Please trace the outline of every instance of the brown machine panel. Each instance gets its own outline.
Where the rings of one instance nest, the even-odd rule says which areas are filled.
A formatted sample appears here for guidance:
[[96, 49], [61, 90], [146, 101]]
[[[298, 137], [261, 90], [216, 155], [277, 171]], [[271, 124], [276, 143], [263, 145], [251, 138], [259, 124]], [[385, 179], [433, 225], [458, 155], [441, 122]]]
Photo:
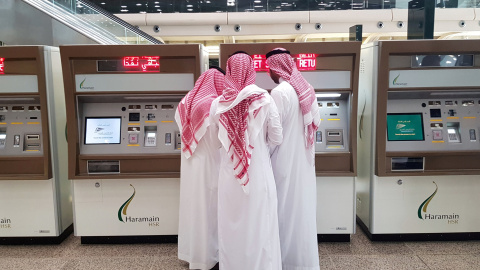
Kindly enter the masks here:
[[[203, 58], [200, 44], [188, 44], [184, 45], [126, 45], [100, 46], [96, 45], [78, 46], [60, 46], [61, 51], [67, 108], [76, 108], [67, 111], [67, 117], [69, 140], [69, 179], [126, 178], [151, 178], [180, 177], [180, 151], [177, 144], [178, 131], [165, 131], [176, 127], [173, 117], [179, 100], [191, 89], [177, 90], [169, 90], [161, 82], [157, 85], [141, 85], [143, 90], [135, 89], [120, 91], [110, 89], [96, 92], [96, 90], [77, 92], [74, 77], [78, 74], [165, 74], [193, 74], [192, 86], [200, 75]], [[106, 119], [110, 117], [121, 119], [121, 136], [119, 144], [97, 146], [86, 142], [87, 119], [95, 116]], [[143, 56], [158, 58], [151, 61], [146, 71], [141, 69]], [[103, 108], [98, 115], [89, 115], [97, 106]], [[130, 70], [124, 65], [125, 61], [137, 67]], [[158, 136], [151, 140], [147, 137], [153, 133]], [[162, 149], [167, 149], [171, 152], [162, 152]], [[116, 147], [113, 153], [108, 152]], [[158, 68], [154, 65], [158, 60]], [[136, 61], [140, 61], [138, 66]]]
[[1, 67], [0, 76], [35, 75], [37, 79], [38, 92], [22, 92], [29, 89], [19, 89], [18, 93], [14, 88], [11, 92], [3, 92], [0, 96], [0, 140], [4, 140], [0, 144], [0, 180], [43, 180], [50, 179], [52, 175], [49, 130], [45, 73], [45, 67], [43, 47], [37, 46], [10, 46], [0, 48]]
[[[244, 51], [251, 55], [265, 55], [274, 48], [281, 47], [289, 50], [292, 56], [311, 55], [315, 55], [315, 64], [314, 68], [309, 67], [300, 71], [303, 73], [322, 71], [350, 71], [350, 83], [341, 88], [337, 88], [333, 90], [314, 86], [317, 94], [337, 92], [342, 94], [342, 106], [347, 106], [344, 112], [350, 114], [342, 119], [345, 123], [344, 130], [340, 129], [340, 133], [344, 135], [343, 139], [339, 141], [342, 145], [333, 145], [329, 147], [323, 146], [322, 150], [318, 150], [318, 145], [327, 143], [326, 136], [327, 132], [325, 129], [332, 128], [338, 131], [338, 126], [328, 126], [335, 122], [330, 120], [339, 120], [327, 118], [336, 118], [325, 111], [322, 115], [322, 123], [320, 126], [316, 148], [316, 155], [315, 159], [317, 176], [352, 176], [356, 175], [356, 153], [357, 149], [356, 142], [356, 125], [359, 62], [360, 56], [360, 42], [323, 42], [313, 43], [266, 43], [244, 44], [220, 44], [220, 66], [225, 69], [227, 58], [236, 51]], [[325, 106], [321, 108], [321, 112], [327, 108], [328, 101], [332, 101], [332, 99], [322, 100]], [[320, 106], [321, 98], [317, 98]]]
[[[385, 41], [379, 42], [378, 71], [376, 140], [375, 145], [376, 152], [375, 169], [375, 174], [379, 176], [426, 175], [472, 175], [480, 173], [480, 152], [477, 145], [470, 149], [464, 146], [456, 150], [451, 148], [454, 143], [448, 141], [447, 125], [452, 122], [471, 125], [472, 121], [478, 121], [478, 117], [474, 116], [464, 117], [471, 118], [466, 120], [460, 115], [447, 115], [450, 108], [455, 112], [462, 110], [462, 99], [457, 97], [461, 97], [467, 93], [463, 100], [475, 100], [471, 107], [479, 107], [480, 92], [478, 86], [451, 86], [390, 88], [389, 76], [390, 71], [427, 70], [442, 70], [440, 67], [412, 67], [412, 55], [473, 55], [474, 60], [472, 66], [463, 66], [453, 67], [457, 70], [465, 70], [478, 69], [480, 65], [480, 42], [473, 40], [412, 40], [408, 41]], [[387, 106], [390, 96], [400, 93], [411, 93], [412, 98], [422, 99], [418, 97], [429, 93], [436, 93], [430, 98], [431, 102], [423, 101], [427, 109], [423, 114], [424, 120], [425, 143], [432, 139], [434, 123], [443, 123], [444, 127], [444, 139], [438, 139], [439, 145], [450, 145], [449, 149], [437, 151], [425, 150], [391, 151], [387, 149]], [[423, 169], [409, 171], [399, 171], [392, 168], [392, 159], [401, 158], [423, 159]], [[462, 135], [462, 143], [478, 144], [478, 128], [469, 127], [472, 134], [469, 139], [468, 128]], [[434, 115], [438, 120], [428, 120], [433, 112], [429, 112], [430, 109], [442, 114]], [[458, 106], [449, 108], [450, 102], [454, 103], [458, 99]], [[441, 96], [448, 91], [449, 96]], [[419, 107], [418, 112], [423, 111]]]

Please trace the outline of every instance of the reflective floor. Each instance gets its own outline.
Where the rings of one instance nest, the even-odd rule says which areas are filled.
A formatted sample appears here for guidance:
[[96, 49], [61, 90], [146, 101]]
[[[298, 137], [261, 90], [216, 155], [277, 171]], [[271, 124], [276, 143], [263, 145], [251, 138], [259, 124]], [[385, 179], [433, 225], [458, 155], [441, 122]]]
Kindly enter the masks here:
[[[0, 269], [89, 269], [113, 269], [117, 270], [128, 269], [163, 269], [167, 270], [188, 269], [188, 265], [184, 262], [177, 259], [177, 249], [176, 244], [147, 244], [125, 245], [81, 245], [79, 238], [70, 235], [63, 243], [57, 246], [0, 246]], [[321, 269], [401, 269], [480, 269], [480, 241], [452, 242], [371, 242], [358, 227], [357, 234], [353, 236], [350, 243], [323, 243], [319, 244], [320, 261]]]

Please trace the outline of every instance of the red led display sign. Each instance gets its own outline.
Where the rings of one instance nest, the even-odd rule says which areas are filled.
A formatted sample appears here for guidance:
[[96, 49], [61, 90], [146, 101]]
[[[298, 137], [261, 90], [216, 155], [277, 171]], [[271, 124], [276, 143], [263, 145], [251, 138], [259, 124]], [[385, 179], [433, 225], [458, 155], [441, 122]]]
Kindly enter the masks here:
[[255, 54], [257, 55], [252, 55], [252, 57], [254, 64], [255, 71], [268, 71], [269, 68], [267, 64], [266, 63], [266, 57], [265, 55], [261, 55]]
[[142, 57], [135, 56], [131, 56], [129, 57], [124, 57], [123, 60], [123, 67], [130, 71], [155, 72], [158, 72], [160, 67], [159, 56], [140, 56]]
[[4, 61], [5, 59], [0, 57], [0, 74], [4, 74]]
[[298, 70], [315, 70], [316, 68], [316, 54], [298, 54], [297, 58], [296, 56], [296, 61]]
[[[295, 61], [297, 65], [298, 70], [302, 71], [309, 70], [316, 70], [316, 59], [317, 55], [315, 54], [299, 54], [295, 56], [294, 57]], [[267, 71], [270, 69], [269, 68], [266, 62], [266, 56], [264, 55], [253, 55], [251, 56], [254, 62], [254, 65], [255, 71]]]

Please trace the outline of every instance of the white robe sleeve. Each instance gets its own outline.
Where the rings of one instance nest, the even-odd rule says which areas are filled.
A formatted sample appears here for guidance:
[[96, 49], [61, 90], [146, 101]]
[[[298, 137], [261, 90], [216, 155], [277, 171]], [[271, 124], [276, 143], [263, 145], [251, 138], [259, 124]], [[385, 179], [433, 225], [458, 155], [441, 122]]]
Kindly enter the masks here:
[[274, 102], [269, 103], [269, 114], [267, 120], [267, 137], [269, 144], [275, 145], [279, 145], [282, 143], [283, 137], [283, 133], [282, 135], [283, 130], [281, 125], [280, 118], [277, 107]]
[[179, 128], [180, 132], [182, 131], [182, 126], [180, 117], [178, 109], [178, 107], [177, 105], [177, 109], [176, 109], [174, 118]]

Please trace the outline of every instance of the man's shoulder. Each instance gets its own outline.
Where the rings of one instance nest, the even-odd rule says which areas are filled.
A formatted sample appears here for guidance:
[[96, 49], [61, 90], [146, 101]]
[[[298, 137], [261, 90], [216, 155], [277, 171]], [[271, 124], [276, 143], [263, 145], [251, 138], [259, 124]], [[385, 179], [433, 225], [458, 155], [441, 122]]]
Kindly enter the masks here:
[[273, 89], [272, 88], [272, 92], [278, 92], [284, 95], [286, 95], [292, 91], [295, 91], [291, 84], [285, 81], [283, 81]]

